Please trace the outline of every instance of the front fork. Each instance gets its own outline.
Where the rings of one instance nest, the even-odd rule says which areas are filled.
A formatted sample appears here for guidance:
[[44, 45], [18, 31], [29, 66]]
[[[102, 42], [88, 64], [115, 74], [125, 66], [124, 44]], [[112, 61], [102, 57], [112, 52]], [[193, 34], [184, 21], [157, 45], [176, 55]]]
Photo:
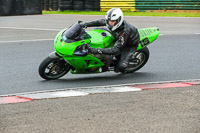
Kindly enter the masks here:
[[55, 51], [51, 52], [48, 56], [49, 58], [54, 59], [61, 59], [63, 58], [59, 56], [56, 52], [57, 51]]
[[66, 63], [70, 65], [69, 67], [70, 69], [73, 68], [68, 62], [56, 53], [56, 51], [51, 52], [48, 56], [50, 58], [54, 60], [57, 60], [66, 62], [65, 65]]

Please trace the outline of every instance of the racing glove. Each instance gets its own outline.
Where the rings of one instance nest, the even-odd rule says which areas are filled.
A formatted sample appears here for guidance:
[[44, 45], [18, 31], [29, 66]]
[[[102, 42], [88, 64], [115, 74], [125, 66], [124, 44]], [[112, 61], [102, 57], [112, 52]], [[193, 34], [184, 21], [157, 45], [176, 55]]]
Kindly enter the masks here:
[[87, 24], [82, 22], [81, 21], [80, 25], [82, 28], [87, 29]]
[[97, 49], [91, 47], [87, 44], [88, 53], [95, 54], [102, 54], [103, 53], [101, 48], [97, 48]]

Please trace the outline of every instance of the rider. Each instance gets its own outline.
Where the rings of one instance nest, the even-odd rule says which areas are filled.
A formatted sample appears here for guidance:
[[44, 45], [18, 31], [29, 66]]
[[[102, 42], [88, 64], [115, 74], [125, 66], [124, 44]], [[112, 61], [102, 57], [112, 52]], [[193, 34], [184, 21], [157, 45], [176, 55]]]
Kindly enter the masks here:
[[105, 19], [100, 19], [95, 21], [89, 22], [81, 23], [81, 26], [87, 28], [87, 27], [106, 26], [110, 30], [111, 34], [115, 37], [116, 41], [113, 47], [109, 48], [96, 48], [98, 49], [93, 48], [88, 45], [88, 49], [89, 53], [94, 54], [99, 54], [116, 55], [120, 55], [120, 59], [118, 60], [118, 64], [115, 68], [115, 72], [126, 72], [126, 68], [128, 67], [129, 61], [134, 52], [135, 52], [140, 41], [140, 37], [137, 28], [128, 23], [124, 20], [123, 13], [120, 8], [113, 8], [106, 12]]

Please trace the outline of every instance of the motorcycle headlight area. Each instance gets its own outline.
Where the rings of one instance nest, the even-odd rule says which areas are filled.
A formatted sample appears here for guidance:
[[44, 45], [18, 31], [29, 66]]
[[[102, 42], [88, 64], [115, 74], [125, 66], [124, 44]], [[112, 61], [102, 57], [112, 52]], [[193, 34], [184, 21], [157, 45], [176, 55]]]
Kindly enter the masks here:
[[73, 54], [73, 55], [78, 56], [87, 56], [88, 52], [88, 49], [86, 48], [87, 46], [87, 44], [82, 44], [84, 45], [79, 45], [75, 50]]

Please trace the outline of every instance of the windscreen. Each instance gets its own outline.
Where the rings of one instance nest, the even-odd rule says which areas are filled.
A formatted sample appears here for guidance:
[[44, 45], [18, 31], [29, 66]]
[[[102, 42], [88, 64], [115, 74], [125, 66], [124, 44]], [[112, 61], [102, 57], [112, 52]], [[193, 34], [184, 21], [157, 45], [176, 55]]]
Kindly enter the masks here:
[[77, 23], [75, 24], [68, 29], [63, 33], [62, 37], [65, 42], [69, 43], [77, 41], [84, 40], [90, 38], [91, 38], [91, 36], [85, 32], [85, 30], [81, 27], [79, 23]]

